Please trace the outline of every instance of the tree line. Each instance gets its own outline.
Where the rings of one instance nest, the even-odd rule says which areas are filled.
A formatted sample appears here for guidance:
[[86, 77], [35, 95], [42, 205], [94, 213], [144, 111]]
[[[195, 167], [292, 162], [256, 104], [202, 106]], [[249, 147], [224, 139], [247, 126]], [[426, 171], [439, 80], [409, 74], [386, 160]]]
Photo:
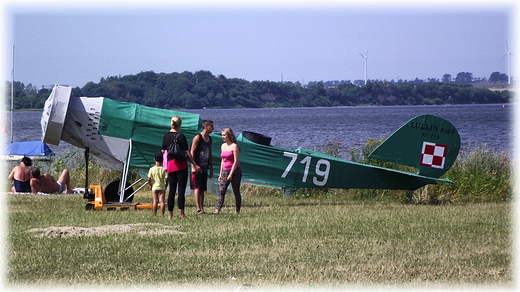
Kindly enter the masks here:
[[[347, 81], [310, 82], [306, 85], [296, 82], [250, 81], [238, 78], [227, 78], [222, 75], [215, 76], [211, 72], [202, 70], [194, 73], [186, 71], [181, 73], [156, 73], [152, 71], [142, 72], [134, 75], [103, 77], [98, 83], [89, 82], [81, 88], [77, 87], [72, 89], [71, 97], [104, 97], [119, 101], [138, 103], [146, 106], [169, 109], [226, 108], [244, 107], [249, 108], [274, 107], [319, 107], [370, 105], [429, 105], [452, 104], [508, 103], [513, 96], [509, 90], [496, 91], [485, 88], [476, 88], [469, 82], [450, 82], [443, 77], [443, 81], [433, 80], [424, 81], [418, 79], [411, 81], [385, 81], [373, 80], [364, 85]], [[42, 109], [52, 89], [37, 89], [31, 84], [25, 85], [21, 82], [14, 81], [14, 109]], [[6, 81], [6, 108], [10, 109], [11, 82]], [[492, 77], [498, 76], [503, 77], [497, 72], [493, 72]], [[463, 72], [463, 77], [471, 73]]]

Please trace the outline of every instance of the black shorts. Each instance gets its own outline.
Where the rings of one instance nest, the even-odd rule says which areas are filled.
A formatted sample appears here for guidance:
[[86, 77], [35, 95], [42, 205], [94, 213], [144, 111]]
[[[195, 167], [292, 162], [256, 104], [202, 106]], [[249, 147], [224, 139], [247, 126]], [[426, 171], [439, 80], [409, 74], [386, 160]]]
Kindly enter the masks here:
[[207, 185], [208, 175], [207, 171], [201, 171], [203, 172], [196, 173], [192, 172], [191, 174], [190, 187], [192, 190], [197, 189], [203, 191], [207, 191]]

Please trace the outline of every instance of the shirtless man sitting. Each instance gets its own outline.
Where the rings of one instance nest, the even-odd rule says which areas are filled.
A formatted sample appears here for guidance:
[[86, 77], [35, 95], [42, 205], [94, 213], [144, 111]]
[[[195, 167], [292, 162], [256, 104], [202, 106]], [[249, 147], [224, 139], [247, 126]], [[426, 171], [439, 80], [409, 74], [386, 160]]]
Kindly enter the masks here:
[[68, 170], [64, 169], [57, 182], [50, 174], [46, 173], [41, 176], [39, 168], [34, 167], [30, 169], [32, 177], [30, 181], [31, 191], [32, 193], [36, 193], [40, 192], [45, 193], [73, 193], [71, 189], [69, 189], [70, 181], [70, 175]]
[[14, 182], [14, 184], [10, 191], [14, 192], [24, 192], [28, 193], [31, 192], [30, 180], [31, 178], [30, 166], [32, 165], [32, 161], [29, 157], [25, 156], [21, 160], [20, 165], [14, 167], [8, 178]]

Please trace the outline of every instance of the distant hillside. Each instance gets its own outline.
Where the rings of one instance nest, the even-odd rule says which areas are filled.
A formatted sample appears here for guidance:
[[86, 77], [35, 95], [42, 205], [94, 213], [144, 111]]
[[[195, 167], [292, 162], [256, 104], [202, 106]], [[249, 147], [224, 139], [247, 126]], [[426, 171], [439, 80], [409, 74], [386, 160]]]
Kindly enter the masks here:
[[[89, 82], [82, 88], [77, 87], [72, 89], [72, 96], [101, 96], [120, 101], [131, 102], [153, 107], [172, 109], [177, 108], [227, 108], [244, 107], [249, 108], [272, 107], [317, 107], [372, 105], [423, 105], [489, 103], [508, 103], [514, 96], [508, 85], [477, 83], [472, 84], [432, 81], [425, 82], [420, 80], [392, 82], [384, 81], [369, 81], [363, 86], [346, 81], [336, 82], [311, 82], [307, 85], [303, 85], [298, 82], [249, 81], [237, 78], [227, 78], [223, 75], [215, 76], [209, 71], [162, 73], [147, 71], [135, 75], [117, 76], [102, 78], [99, 83]], [[14, 109], [43, 109], [44, 102], [51, 91], [46, 89], [37, 90], [32, 86], [15, 81], [14, 88]], [[6, 94], [10, 96], [11, 87], [10, 82], [6, 82]], [[6, 100], [7, 109], [11, 103]]]

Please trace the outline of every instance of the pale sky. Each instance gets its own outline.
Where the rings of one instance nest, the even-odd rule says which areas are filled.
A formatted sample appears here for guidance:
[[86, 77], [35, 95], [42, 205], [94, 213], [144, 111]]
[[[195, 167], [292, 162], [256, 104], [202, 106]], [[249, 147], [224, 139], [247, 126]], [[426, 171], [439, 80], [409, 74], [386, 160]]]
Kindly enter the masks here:
[[359, 55], [368, 53], [368, 79], [407, 80], [433, 78], [441, 79], [444, 74], [451, 74], [453, 78], [460, 72], [472, 72], [474, 77], [488, 77], [495, 71], [508, 74], [506, 41], [510, 51], [515, 54], [515, 5], [510, 1], [478, 2], [452, 1], [418, 5], [414, 2], [398, 1], [393, 4], [386, 4], [370, 1], [355, 5], [342, 1], [309, 1], [308, 5], [299, 1], [268, 1], [261, 5], [257, 0], [245, 5], [232, 1], [201, 2], [195, 0], [192, 5], [180, 2], [138, 1], [132, 5], [119, 1], [91, 1], [87, 4], [68, 4], [62, 1], [33, 2], [20, 0], [6, 2], [3, 7], [5, 18], [3, 54], [4, 80], [11, 80], [12, 62], [12, 47], [14, 43], [14, 80], [39, 87], [57, 84], [82, 87], [89, 81], [98, 83], [101, 77], [135, 74], [146, 70], [161, 73], [207, 70], [217, 76], [221, 74], [229, 78], [241, 78], [250, 81], [259, 80], [300, 82], [338, 80], [356, 80], [364, 78], [363, 58]]

